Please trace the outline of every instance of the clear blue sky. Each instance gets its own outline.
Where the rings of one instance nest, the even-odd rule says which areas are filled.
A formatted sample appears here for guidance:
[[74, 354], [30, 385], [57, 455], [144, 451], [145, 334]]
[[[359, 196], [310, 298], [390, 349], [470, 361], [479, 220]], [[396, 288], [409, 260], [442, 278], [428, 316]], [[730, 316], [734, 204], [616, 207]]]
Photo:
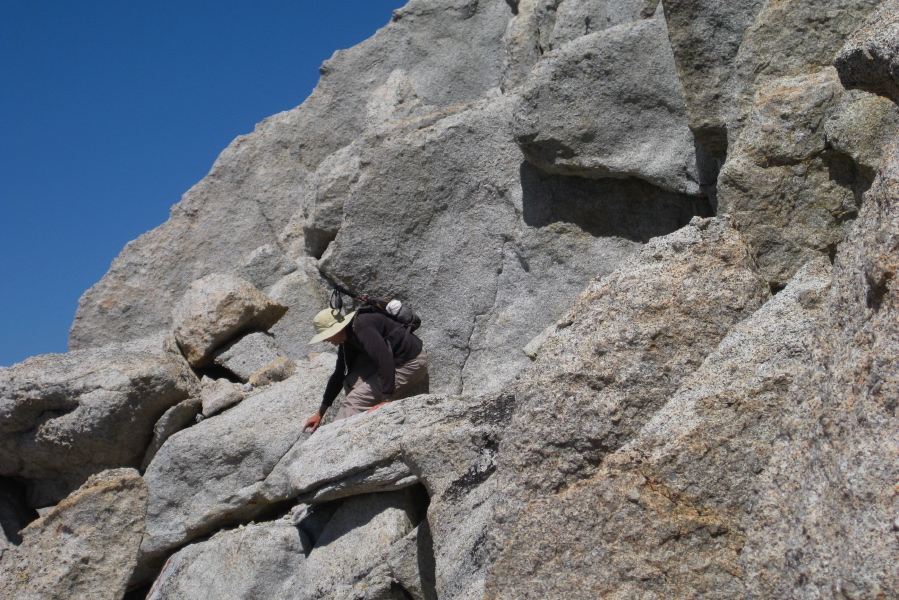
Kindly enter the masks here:
[[42, 0], [6, 0], [0, 3], [0, 276], [0, 366], [8, 366], [32, 355], [66, 351], [67, 335], [81, 294], [102, 277], [124, 244], [167, 220], [169, 207], [206, 174], [219, 153], [237, 136], [249, 132], [263, 118], [303, 103], [318, 80], [318, 66], [336, 50], [355, 45], [389, 22], [392, 10], [405, 4], [405, 0], [290, 1], [286, 0], [194, 0], [142, 2], [115, 0], [50, 1]]

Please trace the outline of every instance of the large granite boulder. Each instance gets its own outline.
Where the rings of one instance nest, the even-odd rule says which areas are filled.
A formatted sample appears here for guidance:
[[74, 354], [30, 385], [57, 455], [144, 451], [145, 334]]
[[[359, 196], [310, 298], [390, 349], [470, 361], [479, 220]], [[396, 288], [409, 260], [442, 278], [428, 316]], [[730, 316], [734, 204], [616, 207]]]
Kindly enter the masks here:
[[[499, 468], [505, 487], [512, 495], [557, 493], [579, 480], [592, 476], [604, 456], [628, 442], [716, 347], [733, 325], [751, 315], [769, 297], [768, 287], [758, 275], [742, 237], [723, 219], [695, 219], [690, 225], [670, 235], [653, 239], [632, 262], [612, 274], [593, 281], [575, 302], [541, 349], [535, 363], [514, 387], [517, 409], [499, 450]], [[514, 524], [506, 521], [504, 530]]]
[[837, 55], [834, 62], [839, 72], [841, 81], [848, 89], [860, 89], [883, 95], [899, 103], [899, 3], [895, 0], [887, 0], [875, 11], [871, 14], [862, 27], [855, 31]]
[[[781, 430], [790, 413], [789, 393], [796, 376], [801, 373], [813, 350], [809, 343], [823, 311], [831, 281], [829, 260], [820, 257], [802, 269], [783, 291], [733, 329], [630, 443], [604, 458], [595, 475], [557, 494], [544, 497], [529, 505], [490, 569], [488, 598], [596, 598], [613, 589], [616, 598], [745, 598], [751, 578], [745, 573], [741, 553], [757, 501], [757, 491]], [[760, 594], [767, 597], [786, 597], [790, 594]]]
[[520, 89], [521, 103], [516, 107], [515, 138], [528, 161], [550, 173], [594, 178], [615, 177], [636, 177], [668, 190], [696, 195], [699, 191], [694, 141], [685, 117], [681, 90], [664, 20], [642, 20], [621, 25], [577, 38], [542, 59]]
[[755, 107], [721, 172], [718, 189], [719, 210], [732, 216], [734, 224], [746, 238], [763, 274], [776, 289], [781, 289], [802, 264], [818, 255], [832, 255], [858, 210], [862, 195], [869, 186], [882, 152], [879, 144], [899, 122], [899, 112], [886, 101], [846, 96], [832, 66], [812, 74], [774, 80], [762, 86], [757, 96]]
[[218, 532], [206, 541], [188, 545], [169, 558], [147, 596], [147, 600], [190, 600], [204, 598], [215, 598], [219, 600], [259, 598], [292, 598], [302, 580], [296, 581], [297, 572], [301, 570], [310, 544], [308, 538], [297, 526], [285, 519]]
[[115, 469], [91, 476], [85, 484], [22, 531], [23, 543], [0, 554], [0, 594], [5, 598], [21, 600], [68, 600], [74, 598], [88, 598], [100, 600], [119, 600], [123, 597], [129, 577], [136, 564], [137, 554], [144, 528], [144, 517], [147, 501], [147, 486], [134, 469]]
[[150, 491], [147, 513], [147, 530], [142, 543], [140, 569], [135, 578], [142, 581], [150, 576], [166, 553], [200, 536], [210, 533], [223, 526], [252, 519], [269, 508], [270, 503], [256, 501], [254, 491], [296, 441], [309, 435], [301, 432], [304, 421], [318, 409], [325, 384], [334, 366], [334, 355], [320, 355], [317, 362], [298, 364], [297, 374], [285, 381], [250, 393], [240, 404], [173, 435], [159, 449], [144, 475]]
[[153, 338], [63, 354], [37, 356], [8, 368], [0, 368], [0, 474], [27, 480], [31, 507], [45, 507], [56, 503], [82, 484], [91, 475], [110, 468], [139, 466], [153, 435], [154, 425], [166, 411], [198, 391], [198, 381], [171, 338]]
[[235, 276], [220, 274], [211, 274], [192, 283], [181, 302], [176, 307], [173, 315], [175, 339], [190, 364], [195, 367], [207, 366], [213, 362], [213, 352], [241, 333], [268, 330], [287, 312], [288, 307], [275, 302], [248, 282]]

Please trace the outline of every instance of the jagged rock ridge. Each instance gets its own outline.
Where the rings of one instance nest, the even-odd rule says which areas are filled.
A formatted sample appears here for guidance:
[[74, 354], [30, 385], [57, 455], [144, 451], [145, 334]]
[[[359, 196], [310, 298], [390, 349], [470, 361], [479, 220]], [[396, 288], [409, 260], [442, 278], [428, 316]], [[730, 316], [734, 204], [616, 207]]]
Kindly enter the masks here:
[[[899, 432], [897, 422], [899, 174], [896, 45], [897, 1], [841, 0], [723, 3], [689, 0], [411, 0], [373, 38], [326, 61], [319, 86], [302, 106], [270, 118], [226, 149], [207, 177], [184, 196], [166, 224], [131, 243], [80, 303], [67, 355], [37, 357], [0, 372], [0, 589], [12, 597], [203, 598], [465, 599], [486, 598], [898, 598]], [[328, 280], [408, 299], [426, 319], [421, 332], [434, 365], [428, 393], [303, 434], [302, 422], [317, 406], [334, 355], [307, 353], [308, 319], [326, 302]]]

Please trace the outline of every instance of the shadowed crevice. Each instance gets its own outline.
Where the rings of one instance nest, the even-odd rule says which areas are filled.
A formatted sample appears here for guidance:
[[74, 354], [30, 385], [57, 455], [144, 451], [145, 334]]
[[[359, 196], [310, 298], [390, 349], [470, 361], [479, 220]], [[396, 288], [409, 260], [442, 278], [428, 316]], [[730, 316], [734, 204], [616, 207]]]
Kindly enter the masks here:
[[644, 243], [653, 237], [666, 235], [688, 224], [694, 216], [709, 217], [715, 215], [709, 199], [664, 190], [644, 181], [635, 178], [594, 180], [579, 177], [548, 174], [527, 162], [522, 162], [520, 169], [522, 192], [523, 218], [527, 226], [544, 227], [556, 223], [571, 224], [596, 237], [618, 237]]

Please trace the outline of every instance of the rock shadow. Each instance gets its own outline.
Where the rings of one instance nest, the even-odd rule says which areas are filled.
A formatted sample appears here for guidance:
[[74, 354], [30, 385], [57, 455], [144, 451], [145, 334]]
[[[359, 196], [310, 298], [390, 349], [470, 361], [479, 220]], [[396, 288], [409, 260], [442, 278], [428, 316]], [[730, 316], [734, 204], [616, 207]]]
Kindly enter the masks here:
[[543, 227], [560, 222], [573, 224], [596, 237], [618, 237], [644, 243], [651, 238], [668, 234], [688, 224], [694, 216], [707, 217], [715, 215], [709, 198], [697, 197], [664, 190], [637, 178], [613, 179], [590, 179], [574, 176], [549, 174], [524, 161], [519, 169], [522, 189], [523, 219], [528, 226]]

